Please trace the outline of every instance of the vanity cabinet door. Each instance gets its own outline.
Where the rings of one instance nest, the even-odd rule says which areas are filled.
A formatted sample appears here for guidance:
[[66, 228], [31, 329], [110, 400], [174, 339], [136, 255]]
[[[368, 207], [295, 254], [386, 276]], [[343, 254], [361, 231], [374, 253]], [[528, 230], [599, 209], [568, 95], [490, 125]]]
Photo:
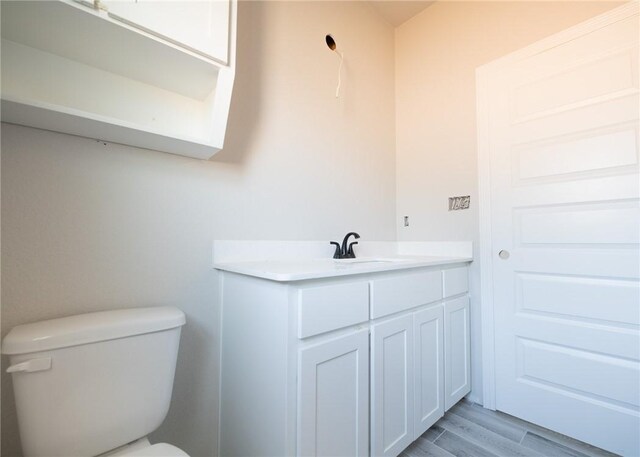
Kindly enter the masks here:
[[414, 418], [413, 413], [414, 370], [413, 351], [414, 347], [413, 334], [413, 316], [409, 314], [374, 325], [371, 332], [371, 428], [372, 432], [371, 443], [371, 456], [396, 456], [414, 440], [413, 431]]
[[438, 419], [444, 415], [444, 333], [444, 313], [442, 304], [414, 313], [414, 336], [415, 382], [414, 405], [414, 439], [416, 439], [435, 423]]
[[470, 390], [470, 341], [469, 318], [469, 298], [466, 296], [444, 302], [444, 312], [445, 372], [445, 410], [449, 409], [465, 396]]
[[110, 17], [197, 53], [225, 64], [228, 63], [229, 30], [230, 14], [230, 0], [205, 0], [180, 2], [172, 1], [165, 2], [154, 0], [102, 0], [107, 7]]
[[301, 456], [368, 456], [369, 378], [369, 364], [368, 357], [369, 347], [368, 330], [363, 330], [353, 334], [340, 337], [302, 349], [299, 353], [298, 398], [298, 431], [297, 454]]

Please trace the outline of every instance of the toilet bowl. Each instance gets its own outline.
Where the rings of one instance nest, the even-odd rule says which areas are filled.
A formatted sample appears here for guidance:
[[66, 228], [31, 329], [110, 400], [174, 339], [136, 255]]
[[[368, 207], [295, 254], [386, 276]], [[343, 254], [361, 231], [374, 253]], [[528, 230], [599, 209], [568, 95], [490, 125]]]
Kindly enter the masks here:
[[188, 457], [184, 451], [167, 443], [151, 444], [146, 437], [160, 426], [167, 414], [171, 398], [181, 329], [185, 322], [184, 312], [172, 307], [154, 307], [90, 313], [17, 326], [3, 340], [2, 353], [11, 356], [8, 370], [12, 376], [20, 436], [25, 457], [78, 456], [121, 457]]

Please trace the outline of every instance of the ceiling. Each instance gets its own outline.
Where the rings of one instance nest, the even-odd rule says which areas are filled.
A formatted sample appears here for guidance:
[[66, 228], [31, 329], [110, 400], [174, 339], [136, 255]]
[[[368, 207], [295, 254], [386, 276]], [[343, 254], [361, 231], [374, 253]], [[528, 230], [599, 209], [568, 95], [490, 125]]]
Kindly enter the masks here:
[[435, 2], [434, 1], [418, 0], [369, 0], [371, 4], [375, 7], [386, 20], [395, 27], [397, 27]]

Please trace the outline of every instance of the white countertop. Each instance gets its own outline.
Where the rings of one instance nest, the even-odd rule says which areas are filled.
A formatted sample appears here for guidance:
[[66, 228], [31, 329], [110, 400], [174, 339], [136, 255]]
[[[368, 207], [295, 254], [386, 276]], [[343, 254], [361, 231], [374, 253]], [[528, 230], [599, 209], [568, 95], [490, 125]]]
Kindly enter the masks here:
[[399, 270], [413, 268], [472, 262], [472, 257], [422, 256], [396, 256], [364, 257], [344, 260], [324, 259], [278, 260], [247, 261], [215, 263], [213, 267], [222, 270], [282, 282], [295, 281], [371, 273]]

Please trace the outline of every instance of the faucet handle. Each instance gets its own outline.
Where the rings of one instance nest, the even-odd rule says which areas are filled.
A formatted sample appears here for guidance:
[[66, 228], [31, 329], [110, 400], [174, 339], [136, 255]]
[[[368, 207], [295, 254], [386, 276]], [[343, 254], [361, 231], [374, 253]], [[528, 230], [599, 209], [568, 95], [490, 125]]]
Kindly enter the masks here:
[[336, 246], [335, 251], [333, 257], [334, 259], [338, 259], [342, 258], [341, 253], [341, 247], [339, 243], [334, 241], [331, 241], [330, 244]]
[[356, 257], [354, 252], [353, 247], [356, 244], [358, 244], [357, 240], [356, 242], [349, 243], [348, 251], [346, 257], [347, 258], [354, 258]]

